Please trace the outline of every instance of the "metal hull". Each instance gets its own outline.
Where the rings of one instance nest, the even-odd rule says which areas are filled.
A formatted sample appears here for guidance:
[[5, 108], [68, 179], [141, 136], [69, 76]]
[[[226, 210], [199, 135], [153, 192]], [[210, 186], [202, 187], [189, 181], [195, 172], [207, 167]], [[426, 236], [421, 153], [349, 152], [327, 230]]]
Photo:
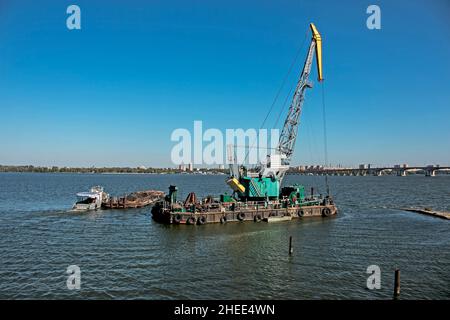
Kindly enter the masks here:
[[97, 210], [101, 208], [101, 202], [94, 202], [96, 203], [84, 204], [77, 203], [73, 205], [72, 211], [82, 212], [84, 211], [88, 211]]
[[290, 220], [282, 217], [289, 217], [292, 219], [314, 217], [327, 217], [337, 214], [337, 209], [334, 204], [310, 206], [296, 206], [285, 208], [262, 208], [254, 207], [240, 208], [236, 210], [212, 210], [204, 212], [180, 212], [174, 211], [169, 208], [165, 208], [162, 203], [157, 203], [152, 209], [152, 215], [154, 220], [161, 223], [170, 224], [179, 224], [200, 225], [212, 223], [246, 222], [252, 222], [286, 220]]
[[103, 191], [103, 187], [99, 186], [93, 186], [89, 192], [83, 192], [77, 193], [77, 196], [82, 199], [78, 201], [72, 206], [72, 211], [79, 211], [77, 212], [96, 210], [101, 208], [102, 202], [108, 199], [109, 195]]

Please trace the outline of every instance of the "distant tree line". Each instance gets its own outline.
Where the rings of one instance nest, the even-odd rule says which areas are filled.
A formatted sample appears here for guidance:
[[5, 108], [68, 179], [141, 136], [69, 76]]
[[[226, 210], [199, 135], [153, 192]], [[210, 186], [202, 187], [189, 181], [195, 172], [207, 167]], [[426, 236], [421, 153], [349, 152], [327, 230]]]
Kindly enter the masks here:
[[[87, 168], [83, 167], [60, 167], [54, 166], [48, 167], [28, 165], [20, 166], [16, 166], [0, 165], [0, 172], [24, 172], [47, 173], [142, 173], [140, 174], [149, 173], [167, 173], [165, 174], [174, 173], [189, 173], [191, 172], [185, 172], [178, 169], [170, 168], [144, 168], [140, 167], [136, 168], [130, 167], [100, 167], [102, 168], [92, 167]], [[209, 173], [225, 173], [227, 170], [203, 168], [199, 171]]]

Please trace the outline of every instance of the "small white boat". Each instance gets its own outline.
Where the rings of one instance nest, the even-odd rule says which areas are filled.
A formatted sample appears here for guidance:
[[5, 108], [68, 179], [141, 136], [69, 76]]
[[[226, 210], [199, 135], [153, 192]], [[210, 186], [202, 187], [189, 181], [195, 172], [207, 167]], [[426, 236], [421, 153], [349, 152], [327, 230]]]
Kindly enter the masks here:
[[96, 210], [101, 208], [103, 202], [109, 201], [109, 195], [103, 191], [103, 187], [99, 186], [95, 186], [90, 189], [90, 192], [83, 192], [77, 193], [77, 202], [73, 206], [72, 210], [77, 211], [81, 211]]

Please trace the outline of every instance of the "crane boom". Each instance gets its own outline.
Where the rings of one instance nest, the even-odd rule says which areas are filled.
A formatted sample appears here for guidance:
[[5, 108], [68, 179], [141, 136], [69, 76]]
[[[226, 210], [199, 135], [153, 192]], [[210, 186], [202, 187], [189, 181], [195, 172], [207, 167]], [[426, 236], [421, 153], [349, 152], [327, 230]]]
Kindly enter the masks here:
[[322, 43], [321, 36], [313, 23], [311, 23], [310, 26], [311, 29], [313, 34], [313, 40], [314, 40], [316, 44], [315, 48], [316, 54], [316, 60], [317, 68], [318, 80], [319, 82], [323, 81], [322, 68]]
[[302, 72], [296, 86], [293, 98], [280, 136], [278, 145], [275, 152], [267, 156], [267, 162], [261, 165], [256, 172], [252, 172], [242, 165], [238, 167], [235, 164], [235, 158], [230, 168], [230, 177], [227, 182], [234, 192], [238, 194], [241, 200], [270, 199], [278, 199], [280, 195], [281, 185], [283, 178], [289, 167], [295, 145], [305, 93], [307, 88], [312, 88], [312, 84], [309, 80], [313, 61], [314, 53], [316, 56], [317, 72], [319, 81], [323, 81], [322, 72], [322, 44], [321, 37], [315, 26], [311, 23], [312, 38]]
[[318, 80], [323, 81], [322, 72], [322, 44], [321, 37], [315, 26], [311, 22], [310, 26], [313, 36], [309, 48], [307, 57], [300, 77], [295, 90], [292, 102], [281, 133], [278, 146], [278, 150], [282, 156], [284, 165], [289, 165], [294, 149], [297, 136], [301, 113], [305, 95], [306, 88], [312, 88], [312, 84], [309, 80], [313, 59], [314, 52], [316, 55], [316, 59], [318, 74]]

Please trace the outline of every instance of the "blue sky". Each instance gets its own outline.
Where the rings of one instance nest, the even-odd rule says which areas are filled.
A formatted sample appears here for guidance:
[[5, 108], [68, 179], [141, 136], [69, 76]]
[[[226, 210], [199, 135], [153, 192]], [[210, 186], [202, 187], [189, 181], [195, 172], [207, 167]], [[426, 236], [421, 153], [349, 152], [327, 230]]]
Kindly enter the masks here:
[[[171, 133], [176, 128], [192, 129], [194, 120], [202, 120], [204, 128], [259, 128], [291, 63], [305, 38], [309, 22], [314, 22], [322, 34], [329, 159], [331, 164], [356, 165], [360, 163], [385, 164], [450, 164], [450, 3], [446, 0], [424, 1], [219, 1], [2, 1], [0, 5], [0, 133], [0, 164], [20, 164], [74, 166], [166, 166], [170, 165]], [[324, 163], [321, 87], [315, 80], [315, 87], [307, 93], [293, 164]], [[366, 29], [366, 7], [374, 3], [381, 7], [381, 30]], [[71, 4], [80, 5], [82, 30], [66, 29], [66, 8]], [[306, 44], [280, 98], [282, 102], [297, 77], [306, 52]], [[280, 106], [280, 102], [267, 123], [272, 127]]]

